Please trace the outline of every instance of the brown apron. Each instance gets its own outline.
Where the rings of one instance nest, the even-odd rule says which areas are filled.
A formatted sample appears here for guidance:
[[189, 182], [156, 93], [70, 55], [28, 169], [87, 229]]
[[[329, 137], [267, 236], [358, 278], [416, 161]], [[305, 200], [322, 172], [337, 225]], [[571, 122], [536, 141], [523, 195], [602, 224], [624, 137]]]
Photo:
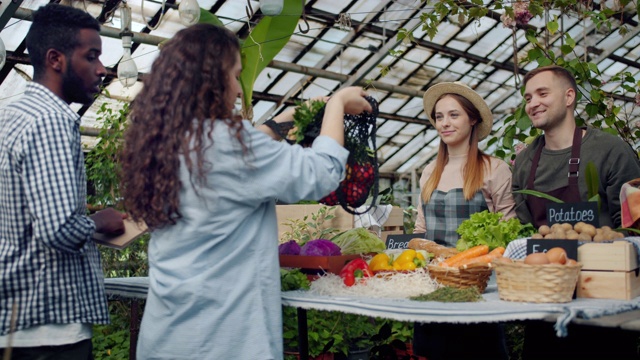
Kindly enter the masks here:
[[[571, 155], [569, 160], [568, 185], [545, 193], [566, 202], [578, 202], [582, 201], [580, 195], [578, 183], [579, 175], [580, 153], [582, 138], [582, 127], [576, 127], [574, 133]], [[542, 225], [547, 225], [547, 215], [546, 204], [550, 202], [549, 200], [528, 194], [526, 202], [529, 210], [532, 216], [533, 225], [537, 228]], [[542, 151], [545, 145], [544, 136], [534, 156], [527, 185], [527, 189], [534, 190], [535, 173], [538, 166]]]

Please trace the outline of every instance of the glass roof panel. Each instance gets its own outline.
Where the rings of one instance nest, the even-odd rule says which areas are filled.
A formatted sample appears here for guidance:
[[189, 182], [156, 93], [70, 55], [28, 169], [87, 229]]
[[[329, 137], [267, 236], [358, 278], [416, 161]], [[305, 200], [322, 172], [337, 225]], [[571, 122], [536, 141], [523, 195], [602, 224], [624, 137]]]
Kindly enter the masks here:
[[[254, 120], [262, 121], [287, 106], [277, 106], [281, 102], [330, 94], [345, 83], [365, 83], [371, 79], [377, 82], [368, 90], [381, 104], [378, 135], [382, 168], [389, 172], [408, 173], [424, 167], [437, 153], [439, 138], [428, 122], [422, 108], [422, 94], [427, 87], [442, 81], [462, 81], [473, 85], [492, 108], [495, 118], [494, 129], [501, 131], [502, 122], [522, 101], [513, 73], [514, 49], [512, 32], [495, 19], [488, 17], [460, 24], [457, 16], [448, 17], [438, 25], [438, 32], [432, 40], [420, 26], [412, 28], [417, 43], [396, 43], [397, 30], [420, 17], [423, 12], [432, 13], [434, 7], [417, 0], [355, 0], [346, 2], [337, 0], [305, 0], [310, 31], [306, 35], [297, 29], [285, 47], [276, 57], [276, 62], [259, 74], [254, 86]], [[611, 33], [578, 16], [572, 11], [563, 16], [558, 10], [550, 10], [548, 19], [536, 17], [528, 24], [539, 29], [538, 38], [544, 44], [546, 22], [561, 15], [560, 32], [547, 37], [551, 48], [558, 55], [564, 41], [560, 35], [564, 29], [576, 42], [575, 53], [566, 58], [589, 56], [604, 75], [601, 90], [624, 92], [610, 78], [622, 71], [629, 73], [640, 82], [640, 70], [636, 65], [640, 57], [640, 41], [637, 10], [632, 4], [625, 9], [628, 35], [622, 36], [616, 31], [619, 24], [617, 17], [612, 19], [614, 28]], [[156, 30], [149, 30], [145, 22], [157, 17], [161, 1], [144, 1], [144, 19], [142, 15], [142, 0], [129, 0], [133, 15], [133, 30], [141, 33], [142, 44], [134, 44], [133, 56], [141, 76], [145, 77], [158, 53], [157, 43], [146, 43], [148, 37], [170, 38], [183, 27], [175, 4], [167, 4], [167, 10]], [[13, 100], [21, 94], [33, 70], [21, 45], [31, 22], [12, 17], [0, 34], [11, 57], [0, 84], [0, 105]], [[133, 88], [125, 88], [113, 77], [122, 56], [122, 40], [103, 35], [103, 54], [100, 59], [109, 68], [110, 74], [105, 85], [113, 99], [101, 97], [83, 113], [83, 127], [99, 126], [95, 114], [101, 103], [117, 103], [117, 99], [134, 98], [142, 86], [141, 80]], [[212, 9], [227, 28], [245, 38], [263, 17], [259, 10], [259, 1], [249, 0], [255, 14], [247, 18], [247, 0], [197, 0], [203, 9]], [[520, 29], [515, 32], [517, 59], [522, 59], [532, 47], [524, 36], [524, 30]], [[632, 122], [640, 120], [640, 107], [617, 98], [616, 103], [624, 108], [621, 112], [628, 113]], [[81, 2], [72, 0], [76, 7], [87, 10], [96, 17], [102, 10], [103, 2]], [[120, 30], [120, 13], [117, 9], [104, 25], [106, 29]], [[23, 9], [36, 9], [49, 0], [26, 0], [19, 6]], [[518, 63], [519, 71], [518, 79], [522, 82], [522, 72], [535, 68], [538, 64]], [[341, 27], [336, 21], [341, 15], [351, 17], [352, 27]], [[624, 95], [633, 100], [636, 93], [625, 91]], [[607, 0], [608, 7], [616, 6], [615, 0]], [[387, 65], [389, 72], [383, 75], [380, 69]], [[489, 0], [482, 0], [487, 4], [494, 4]], [[317, 69], [325, 72], [318, 76]], [[582, 103], [578, 110], [584, 112]]]

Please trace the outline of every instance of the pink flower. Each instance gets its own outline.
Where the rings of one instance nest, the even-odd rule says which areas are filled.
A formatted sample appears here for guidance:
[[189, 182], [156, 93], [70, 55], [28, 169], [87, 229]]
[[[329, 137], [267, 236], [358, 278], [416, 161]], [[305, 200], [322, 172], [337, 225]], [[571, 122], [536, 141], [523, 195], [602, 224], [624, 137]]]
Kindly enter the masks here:
[[636, 106], [640, 106], [640, 92], [636, 94], [635, 97], [635, 104]]
[[504, 27], [509, 28], [515, 29], [516, 25], [521, 25], [519, 26], [527, 25], [533, 16], [529, 11], [529, 1], [517, 1], [513, 6], [514, 18], [510, 17], [506, 12], [501, 15], [500, 19]]
[[514, 4], [514, 8], [515, 20], [518, 25], [527, 25], [533, 16], [528, 10], [529, 2], [523, 2], [519, 1]]
[[528, 146], [524, 143], [519, 143], [514, 146], [514, 151], [516, 155], [518, 154]]

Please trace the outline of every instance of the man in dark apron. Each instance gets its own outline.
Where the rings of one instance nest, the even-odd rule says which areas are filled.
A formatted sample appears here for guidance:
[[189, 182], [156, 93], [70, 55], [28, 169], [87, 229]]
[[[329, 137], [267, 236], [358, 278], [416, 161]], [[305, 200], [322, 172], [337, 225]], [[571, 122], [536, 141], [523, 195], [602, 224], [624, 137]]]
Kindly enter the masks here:
[[[573, 75], [563, 67], [547, 66], [530, 71], [524, 78], [526, 109], [534, 127], [544, 131], [544, 135], [539, 137], [516, 157], [512, 182], [514, 191], [523, 189], [534, 190], [548, 194], [567, 202], [588, 201], [585, 175], [586, 164], [594, 164], [599, 176], [598, 192], [601, 198], [600, 213], [600, 226], [621, 227], [619, 194], [622, 184], [640, 176], [640, 164], [634, 150], [620, 138], [592, 128], [581, 128], [576, 126], [574, 111], [576, 106], [577, 86]], [[570, 325], [568, 338], [557, 338], [551, 322], [532, 322], [526, 325], [523, 359], [532, 359], [568, 356], [572, 358], [596, 358], [639, 359], [636, 344], [637, 334], [623, 330]], [[546, 199], [514, 193], [518, 218], [524, 223], [532, 223], [536, 228], [547, 223], [546, 214]]]

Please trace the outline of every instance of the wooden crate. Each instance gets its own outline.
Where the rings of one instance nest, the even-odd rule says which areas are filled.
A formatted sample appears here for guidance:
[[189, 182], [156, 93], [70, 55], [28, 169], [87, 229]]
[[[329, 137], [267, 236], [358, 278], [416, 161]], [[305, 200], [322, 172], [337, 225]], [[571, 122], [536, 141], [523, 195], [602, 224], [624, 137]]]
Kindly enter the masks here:
[[[278, 237], [282, 239], [282, 234], [290, 230], [287, 224], [290, 220], [297, 219], [302, 220], [306, 215], [311, 221], [311, 215], [316, 213], [326, 205], [306, 204], [304, 205], [277, 205], [276, 207], [278, 226]], [[353, 229], [355, 216], [347, 212], [341, 206], [336, 206], [333, 215], [336, 217], [325, 223], [327, 228], [332, 227], [342, 231]], [[404, 227], [403, 210], [399, 207], [393, 207], [388, 219], [383, 225], [382, 232], [391, 231], [402, 233], [403, 225]]]
[[612, 243], [587, 243], [578, 247], [578, 259], [583, 265], [578, 281], [577, 290], [577, 296], [584, 298], [596, 298], [630, 300], [640, 295], [640, 278], [638, 272], [637, 254], [634, 245], [626, 241], [616, 241]]
[[[277, 218], [278, 224], [278, 239], [282, 238], [282, 234], [291, 230], [286, 224], [291, 220], [297, 219], [302, 220], [306, 216], [308, 217], [308, 221], [312, 221], [311, 216], [318, 213], [321, 208], [326, 207], [325, 205], [307, 204], [302, 205], [276, 205]], [[352, 229], [354, 221], [354, 215], [347, 212], [338, 205], [333, 212], [334, 218], [329, 221], [325, 222], [325, 227], [328, 228], [332, 227], [342, 231]]]
[[637, 255], [634, 245], [626, 241], [616, 241], [612, 243], [587, 243], [578, 247], [578, 261], [583, 264], [582, 270], [628, 271], [638, 268]]
[[404, 213], [402, 208], [394, 206], [387, 220], [383, 225], [382, 231], [394, 231], [397, 233], [403, 233], [404, 229]]
[[600, 271], [582, 270], [579, 276], [577, 288], [577, 297], [584, 298], [618, 299], [625, 300], [630, 300], [640, 295], [640, 277], [637, 270], [629, 271]]

